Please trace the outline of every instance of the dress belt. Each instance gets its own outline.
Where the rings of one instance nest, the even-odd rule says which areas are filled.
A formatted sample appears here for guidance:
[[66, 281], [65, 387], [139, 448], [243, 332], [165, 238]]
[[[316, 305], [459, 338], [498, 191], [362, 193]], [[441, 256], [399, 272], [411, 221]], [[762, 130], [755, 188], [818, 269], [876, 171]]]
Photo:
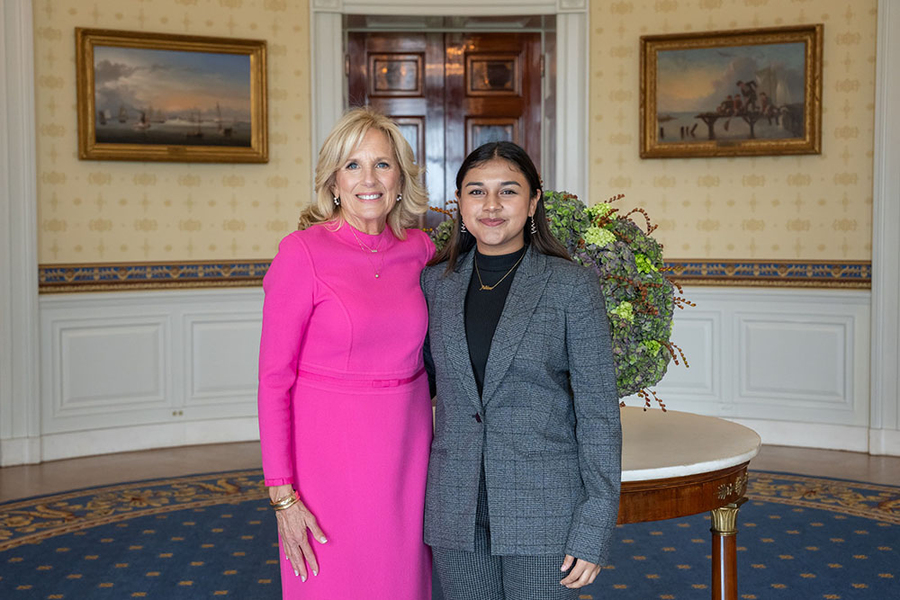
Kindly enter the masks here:
[[302, 379], [334, 384], [336, 385], [366, 388], [383, 388], [396, 387], [413, 382], [426, 372], [423, 366], [414, 375], [405, 378], [389, 379], [353, 379], [323, 375], [301, 369], [298, 372], [298, 378]]

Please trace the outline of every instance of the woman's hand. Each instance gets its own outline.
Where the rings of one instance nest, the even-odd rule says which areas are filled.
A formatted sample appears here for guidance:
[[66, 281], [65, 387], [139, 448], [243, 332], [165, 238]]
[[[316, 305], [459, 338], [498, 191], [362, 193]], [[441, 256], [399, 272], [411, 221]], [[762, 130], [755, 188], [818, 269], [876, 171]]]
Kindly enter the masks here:
[[[318, 575], [319, 569], [316, 557], [309, 541], [308, 529], [318, 542], [323, 544], [328, 541], [318, 525], [315, 517], [300, 500], [285, 510], [276, 511], [277, 526], [286, 558], [290, 561], [295, 574], [305, 582], [308, 576], [307, 563], [314, 576]], [[288, 486], [277, 486], [270, 489], [270, 496], [274, 499], [281, 499], [294, 491]], [[279, 492], [273, 490], [284, 487], [288, 490]]]
[[[570, 589], [576, 589], [592, 583], [601, 569], [599, 565], [580, 559], [576, 559], [570, 555], [566, 555], [560, 571], [565, 571], [572, 567], [571, 571], [560, 583]], [[574, 561], [574, 567], [571, 566]]]

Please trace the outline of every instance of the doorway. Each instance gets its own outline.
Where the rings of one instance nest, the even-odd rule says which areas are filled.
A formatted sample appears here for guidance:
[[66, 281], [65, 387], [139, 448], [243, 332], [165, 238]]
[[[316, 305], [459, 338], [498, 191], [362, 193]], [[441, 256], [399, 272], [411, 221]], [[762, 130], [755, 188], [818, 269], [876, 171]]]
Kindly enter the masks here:
[[[548, 85], [547, 61], [552, 59], [552, 17], [524, 17], [512, 28], [509, 21], [491, 23], [497, 30], [485, 31], [484, 20], [439, 18], [440, 22], [422, 23], [422, 19], [411, 18], [405, 23], [392, 22], [393, 30], [386, 30], [367, 17], [349, 17], [346, 24], [346, 54], [347, 94], [349, 107], [369, 105], [394, 119], [413, 149], [418, 163], [425, 166], [431, 206], [443, 209], [450, 208], [454, 197], [456, 171], [466, 155], [485, 142], [505, 140], [519, 144], [529, 153], [539, 170], [548, 168], [545, 156], [552, 155], [552, 128], [546, 125], [553, 115], [552, 85]], [[429, 213], [423, 225], [432, 226], [444, 219], [443, 214]]]

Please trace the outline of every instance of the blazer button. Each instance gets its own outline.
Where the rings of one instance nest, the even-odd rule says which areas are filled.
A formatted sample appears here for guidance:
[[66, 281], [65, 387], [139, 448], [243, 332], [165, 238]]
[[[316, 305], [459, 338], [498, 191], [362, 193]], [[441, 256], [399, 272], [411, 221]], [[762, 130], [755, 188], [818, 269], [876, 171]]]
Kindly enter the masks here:
[[482, 423], [482, 421], [481, 417], [479, 413], [475, 413], [473, 416], [475, 419], [477, 423]]

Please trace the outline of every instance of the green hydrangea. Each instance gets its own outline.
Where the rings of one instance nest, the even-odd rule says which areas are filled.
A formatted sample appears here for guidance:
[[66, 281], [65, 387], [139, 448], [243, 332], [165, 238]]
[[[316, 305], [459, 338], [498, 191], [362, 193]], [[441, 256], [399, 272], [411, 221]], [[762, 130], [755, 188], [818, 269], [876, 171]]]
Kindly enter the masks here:
[[612, 208], [611, 204], [607, 203], [597, 203], [587, 208], [587, 211], [590, 216], [594, 218], [600, 218], [604, 217], [611, 212]]
[[646, 255], [640, 254], [635, 254], [635, 260], [638, 271], [642, 273], [649, 273], [653, 271], [658, 271], [658, 269]]
[[605, 246], [615, 241], [616, 237], [612, 232], [600, 227], [593, 226], [588, 228], [584, 235], [584, 239], [586, 243], [595, 245], [599, 247]]
[[633, 305], [629, 302], [625, 301], [622, 302], [609, 312], [630, 323], [634, 323], [634, 318]]
[[659, 341], [653, 340], [648, 340], [642, 343], [653, 356], [657, 356], [662, 346]]

